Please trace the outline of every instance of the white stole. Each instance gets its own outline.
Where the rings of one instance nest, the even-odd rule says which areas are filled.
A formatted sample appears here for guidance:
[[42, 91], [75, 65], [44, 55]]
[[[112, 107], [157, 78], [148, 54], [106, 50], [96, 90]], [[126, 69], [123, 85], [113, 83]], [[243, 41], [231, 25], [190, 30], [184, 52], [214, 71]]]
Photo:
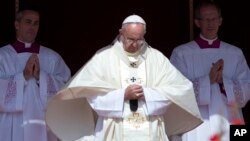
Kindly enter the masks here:
[[[142, 100], [138, 100], [138, 108], [136, 112], [132, 112], [129, 107], [129, 103], [127, 100], [124, 104], [124, 113], [123, 118], [124, 116], [123, 125], [123, 140], [126, 141], [136, 141], [141, 140], [146, 141], [150, 140], [150, 123], [146, 114], [145, 108], [143, 108], [143, 105], [145, 105], [145, 101], [143, 102]], [[131, 66], [126, 65], [123, 61], [120, 61], [121, 78], [122, 82], [121, 83], [123, 88], [127, 88], [129, 85], [133, 84], [137, 84], [143, 86], [145, 86], [146, 82], [145, 63], [145, 62], [140, 61], [140, 64], [138, 63], [139, 61], [131, 62]]]

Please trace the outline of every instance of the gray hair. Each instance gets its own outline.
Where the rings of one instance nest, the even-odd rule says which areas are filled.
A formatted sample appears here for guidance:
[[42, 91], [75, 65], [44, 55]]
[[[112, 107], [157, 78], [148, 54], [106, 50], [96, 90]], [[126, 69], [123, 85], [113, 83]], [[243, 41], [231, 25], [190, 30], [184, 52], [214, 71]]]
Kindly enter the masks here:
[[201, 8], [206, 7], [211, 7], [209, 6], [214, 7], [216, 8], [218, 12], [220, 17], [221, 17], [221, 9], [218, 4], [213, 1], [207, 0], [209, 1], [203, 1], [198, 4], [195, 9], [195, 14], [194, 12], [195, 19], [199, 19], [197, 20], [201, 19], [200, 10]]
[[[132, 22], [128, 23], [122, 24], [122, 29], [124, 29], [130, 24], [141, 24], [143, 23], [135, 22]], [[143, 24], [144, 28], [144, 33], [146, 33], [146, 26], [147, 25]]]
[[15, 21], [20, 22], [23, 17], [24, 12], [27, 11], [32, 11], [38, 13], [38, 15], [40, 15], [38, 11], [37, 10], [29, 9], [23, 9], [25, 10], [21, 10], [17, 12], [15, 17]]

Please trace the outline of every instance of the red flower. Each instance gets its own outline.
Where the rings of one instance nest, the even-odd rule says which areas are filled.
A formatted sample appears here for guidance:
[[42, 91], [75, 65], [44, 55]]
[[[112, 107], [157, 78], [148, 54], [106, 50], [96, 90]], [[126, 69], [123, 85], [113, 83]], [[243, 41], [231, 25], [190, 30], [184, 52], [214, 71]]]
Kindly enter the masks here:
[[235, 119], [232, 120], [231, 124], [234, 125], [244, 125], [244, 121], [240, 119], [235, 118]]
[[235, 102], [236, 103], [232, 103], [230, 104], [232, 113], [231, 118], [231, 124], [234, 125], [244, 125], [245, 124], [243, 119], [241, 119], [237, 116], [239, 115], [237, 114], [239, 109], [237, 103]]
[[219, 135], [221, 134], [214, 134], [214, 135], [210, 137], [210, 141], [220, 141], [221, 136]]

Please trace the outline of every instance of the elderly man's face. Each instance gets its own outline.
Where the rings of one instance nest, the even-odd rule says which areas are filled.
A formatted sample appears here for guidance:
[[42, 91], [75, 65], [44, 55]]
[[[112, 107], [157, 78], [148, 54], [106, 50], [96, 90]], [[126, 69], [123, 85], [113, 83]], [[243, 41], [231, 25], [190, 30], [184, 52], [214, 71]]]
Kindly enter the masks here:
[[122, 29], [120, 30], [121, 34], [123, 37], [123, 44], [124, 50], [130, 53], [134, 53], [138, 51], [140, 49], [144, 42], [144, 38], [145, 32], [144, 25], [139, 23], [132, 23], [134, 24], [129, 24]]

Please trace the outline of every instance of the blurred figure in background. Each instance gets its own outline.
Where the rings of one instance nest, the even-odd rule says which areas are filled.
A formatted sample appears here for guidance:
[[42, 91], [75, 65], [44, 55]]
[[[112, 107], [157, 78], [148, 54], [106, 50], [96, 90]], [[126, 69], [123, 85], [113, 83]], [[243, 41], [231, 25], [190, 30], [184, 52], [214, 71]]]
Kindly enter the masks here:
[[229, 141], [229, 124], [239, 124], [234, 121], [241, 121], [242, 125], [244, 121], [241, 108], [247, 103], [250, 97], [249, 86], [250, 88], [250, 74], [248, 65], [241, 49], [232, 45], [219, 40], [217, 32], [222, 23], [221, 9], [219, 7], [216, 3], [209, 1], [203, 1], [196, 7], [195, 14], [195, 24], [200, 30], [200, 35], [195, 40], [177, 47], [173, 51], [170, 60], [188, 79], [192, 81], [200, 111], [204, 121], [199, 127], [183, 135], [183, 141], [210, 141], [211, 137], [218, 135], [222, 141]]

